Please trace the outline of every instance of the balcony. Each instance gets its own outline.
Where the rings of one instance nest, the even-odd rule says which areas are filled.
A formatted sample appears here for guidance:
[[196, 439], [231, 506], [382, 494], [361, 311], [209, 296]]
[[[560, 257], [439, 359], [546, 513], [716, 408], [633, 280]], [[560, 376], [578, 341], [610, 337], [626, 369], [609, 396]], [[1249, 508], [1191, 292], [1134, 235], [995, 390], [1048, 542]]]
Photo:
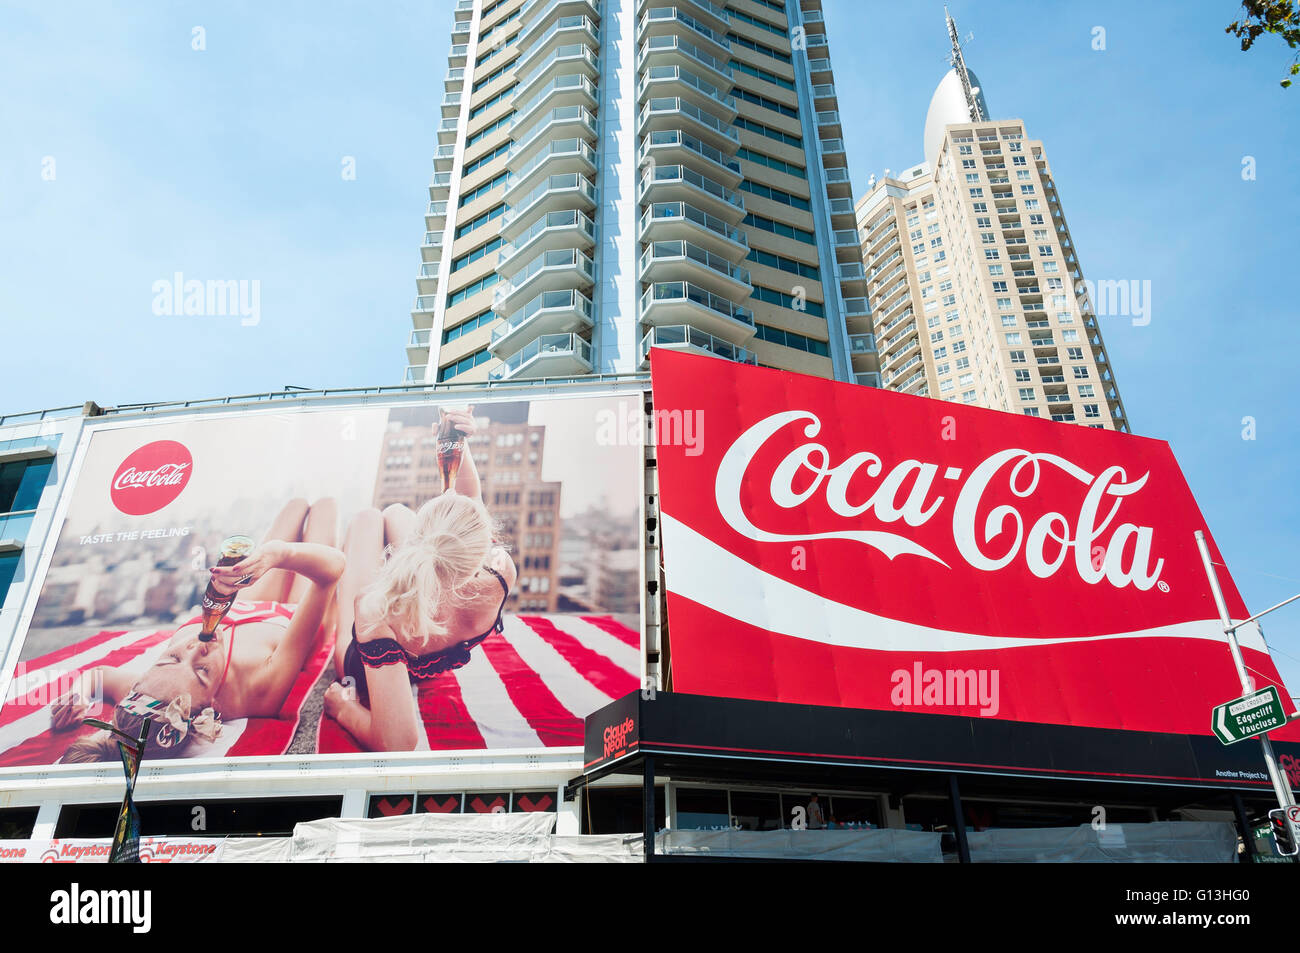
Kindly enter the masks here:
[[526, 164], [552, 141], [579, 138], [594, 142], [597, 136], [595, 117], [589, 110], [580, 106], [569, 106], [555, 109], [544, 115], [515, 142], [509, 154], [508, 165], [511, 170]]
[[644, 135], [657, 131], [681, 130], [700, 139], [713, 147], [730, 153], [739, 147], [739, 137], [730, 122], [702, 109], [685, 99], [675, 97], [651, 98], [639, 113], [638, 133]]
[[527, 195], [539, 184], [543, 176], [574, 174], [593, 175], [596, 171], [596, 155], [594, 149], [585, 140], [576, 139], [554, 140], [519, 168], [513, 170], [507, 181], [504, 201], [513, 204], [519, 196]]
[[499, 314], [512, 312], [534, 297], [547, 291], [587, 287], [592, 286], [594, 279], [594, 265], [589, 257], [577, 249], [564, 249], [545, 252], [531, 261], [514, 275], [511, 281], [498, 283], [493, 309]]
[[456, 92], [463, 91], [464, 75], [464, 68], [450, 68], [445, 77], [444, 85], [447, 92]]
[[815, 84], [824, 84], [833, 82], [833, 76], [829, 58], [823, 57], [813, 57], [809, 59], [809, 66], [812, 82]]
[[417, 290], [420, 295], [434, 295], [437, 290], [440, 262], [422, 262], [417, 275]]
[[585, 16], [598, 21], [600, 17], [599, 3], [592, 0], [530, 0], [520, 8], [519, 16], [522, 27], [516, 38], [521, 47], [532, 42], [560, 18]]
[[436, 170], [443, 171], [449, 171], [453, 168], [457, 150], [454, 144], [444, 144], [437, 147], [433, 158]]
[[462, 96], [461, 92], [447, 92], [444, 97], [441, 103], [441, 110], [443, 118], [455, 117], [459, 115]]
[[595, 23], [585, 16], [568, 16], [557, 19], [540, 37], [521, 53], [515, 65], [516, 75], [528, 74], [549, 55], [553, 54], [562, 47], [576, 45], [586, 46], [594, 50], [599, 50], [599, 32]]
[[[731, 22], [730, 14], [720, 6], [710, 0], [684, 0], [673, 5], [679, 6], [698, 21], [707, 25], [716, 31], [724, 33], [730, 28]], [[636, 7], [637, 16], [645, 13], [646, 9], [655, 5], [655, 0], [638, 0]]]
[[638, 164], [644, 164], [649, 159], [657, 165], [687, 165], [691, 167], [702, 166], [704, 173], [720, 182], [727, 188], [736, 188], [744, 177], [739, 161], [715, 148], [680, 130], [651, 132], [642, 142], [638, 151]]
[[432, 333], [431, 328], [418, 328], [411, 331], [406, 348], [408, 360], [412, 365], [419, 365], [426, 364], [428, 359], [430, 339]]
[[755, 334], [754, 316], [751, 312], [727, 299], [684, 281], [671, 281], [651, 285], [642, 296], [640, 304], [640, 320], [647, 325], [656, 326], [687, 324], [737, 344], [743, 344]]
[[659, 347], [717, 357], [738, 363], [757, 364], [757, 359], [753, 353], [732, 343], [687, 325], [668, 325], [650, 329], [642, 339], [640, 349], [642, 368], [649, 368], [651, 360], [650, 355], [651, 348]]
[[447, 208], [447, 202], [443, 200], [430, 200], [425, 212], [426, 224], [426, 229], [432, 231], [441, 231], [446, 222]]
[[682, 240], [694, 242], [734, 262], [744, 259], [750, 251], [746, 234], [722, 220], [684, 203], [664, 203], [652, 205], [644, 211], [639, 222], [638, 237], [640, 241], [663, 241]]
[[703, 51], [718, 59], [729, 58], [731, 47], [723, 31], [716, 30], [677, 7], [659, 7], [648, 10], [638, 21], [636, 38], [639, 43], [651, 38], [670, 35], [686, 37]]
[[405, 371], [402, 383], [405, 385], [427, 385], [431, 383], [429, 376], [429, 370], [427, 365], [413, 365], [407, 367]]
[[438, 139], [441, 144], [449, 144], [454, 143], [457, 138], [459, 131], [459, 120], [456, 118], [443, 118], [437, 129], [437, 135]]
[[823, 137], [829, 141], [839, 138], [842, 134], [842, 126], [838, 110], [817, 111], [816, 116], [817, 131], [819, 138]]
[[832, 168], [844, 168], [847, 172], [847, 160], [843, 140], [838, 138], [819, 140], [819, 149], [823, 166], [828, 171]]
[[724, 94], [729, 93], [734, 86], [733, 75], [728, 58], [720, 58], [700, 48], [686, 39], [678, 36], [666, 35], [650, 37], [639, 49], [638, 64], [643, 68], [649, 67], [672, 66], [684, 67], [698, 74], [702, 73], [704, 78], [715, 86]]
[[436, 262], [440, 260], [443, 242], [443, 234], [442, 230], [425, 232], [420, 248], [423, 262]]
[[642, 74], [637, 85], [638, 102], [642, 104], [652, 96], [661, 98], [676, 97], [687, 99], [700, 108], [724, 115], [727, 124], [733, 122], [737, 114], [737, 105], [734, 97], [723, 93], [715, 86], [701, 79], [685, 68], [678, 66], [652, 66]]
[[515, 90], [515, 98], [522, 102], [532, 96], [541, 84], [560, 75], [568, 75], [579, 73], [596, 82], [599, 76], [599, 62], [597, 54], [583, 44], [571, 44], [560, 47], [547, 59], [518, 81]]
[[651, 242], [642, 256], [640, 263], [640, 279], [647, 282], [664, 281], [681, 278], [728, 297], [744, 299], [752, 293], [749, 271], [693, 243], [681, 241]]
[[880, 372], [870, 372], [866, 373], [858, 373], [854, 375], [855, 381], [858, 385], [878, 388], [882, 386]]
[[508, 241], [513, 241], [528, 227], [535, 216], [557, 211], [576, 208], [589, 213], [597, 207], [597, 191], [588, 179], [576, 172], [550, 176], [515, 202], [501, 217], [500, 232]]
[[516, 110], [511, 129], [527, 129], [537, 118], [540, 110], [547, 105], [553, 108], [582, 106], [594, 111], [598, 104], [597, 87], [584, 75], [576, 73], [558, 75], [545, 85], [525, 104]]
[[595, 225], [585, 213], [575, 210], [561, 210], [547, 213], [539, 217], [521, 234], [512, 242], [502, 246], [498, 260], [497, 272], [507, 276], [513, 275], [513, 269], [533, 256], [549, 251], [562, 248], [590, 249], [595, 243]]
[[847, 297], [843, 299], [845, 310], [845, 317], [850, 318], [861, 317], [865, 318], [870, 316], [870, 312], [867, 299], [864, 297]]
[[850, 345], [849, 352], [851, 356], [863, 356], [876, 354], [877, 352], [874, 335], [867, 333], [862, 334], [849, 334], [849, 341]]
[[557, 377], [589, 374], [592, 369], [590, 343], [575, 334], [542, 335], [500, 364], [489, 373], [489, 379], [495, 381]]
[[429, 187], [431, 199], [436, 200], [443, 200], [448, 198], [450, 193], [451, 172], [440, 172], [436, 171], [431, 178]]
[[744, 218], [745, 210], [743, 198], [740, 193], [724, 187], [719, 183], [684, 166], [678, 165], [665, 166], [655, 165], [645, 169], [640, 180], [639, 201], [657, 203], [668, 201], [684, 201], [732, 224], [737, 224]]
[[508, 357], [521, 349], [531, 340], [543, 335], [570, 332], [581, 332], [592, 327], [593, 321], [593, 304], [587, 296], [574, 289], [547, 292], [534, 298], [493, 329], [490, 346], [493, 354], [500, 358]]
[[450, 47], [448, 59], [450, 67], [463, 67], [466, 65], [467, 49], [467, 44], [455, 44]]
[[825, 168], [825, 175], [827, 186], [827, 193], [829, 198], [844, 197], [852, 198], [852, 188], [848, 170], [846, 166]]

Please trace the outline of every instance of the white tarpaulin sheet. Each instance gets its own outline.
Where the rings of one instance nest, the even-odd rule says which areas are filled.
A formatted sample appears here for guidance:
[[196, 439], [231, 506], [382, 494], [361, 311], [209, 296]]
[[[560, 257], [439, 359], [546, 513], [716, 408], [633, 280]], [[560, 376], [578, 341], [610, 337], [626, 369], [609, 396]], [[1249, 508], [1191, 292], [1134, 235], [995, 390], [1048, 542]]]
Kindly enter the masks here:
[[1232, 863], [1237, 861], [1238, 833], [1232, 822], [1182, 822], [1111, 824], [1101, 831], [1085, 826], [1070, 828], [1010, 829], [967, 833], [972, 862], [1059, 862], [1082, 863], [1149, 862], [1205, 862]]
[[886, 829], [869, 830], [809, 830], [740, 831], [666, 830], [656, 836], [656, 850], [666, 855], [716, 856], [808, 860], [943, 863], [939, 833]]

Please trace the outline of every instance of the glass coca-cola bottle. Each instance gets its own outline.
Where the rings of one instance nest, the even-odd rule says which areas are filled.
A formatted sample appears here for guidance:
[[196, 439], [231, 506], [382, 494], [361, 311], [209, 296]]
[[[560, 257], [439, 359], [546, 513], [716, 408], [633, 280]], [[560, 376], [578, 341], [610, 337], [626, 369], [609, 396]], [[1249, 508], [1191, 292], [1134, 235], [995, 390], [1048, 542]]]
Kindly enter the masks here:
[[[202, 624], [198, 639], [207, 642], [213, 640], [220, 621], [226, 615], [234, 601], [237, 590], [232, 588], [229, 592], [214, 577], [210, 579], [201, 601]], [[254, 542], [249, 536], [235, 535], [225, 539], [221, 545], [217, 566], [222, 567], [234, 565], [247, 557], [254, 547]]]

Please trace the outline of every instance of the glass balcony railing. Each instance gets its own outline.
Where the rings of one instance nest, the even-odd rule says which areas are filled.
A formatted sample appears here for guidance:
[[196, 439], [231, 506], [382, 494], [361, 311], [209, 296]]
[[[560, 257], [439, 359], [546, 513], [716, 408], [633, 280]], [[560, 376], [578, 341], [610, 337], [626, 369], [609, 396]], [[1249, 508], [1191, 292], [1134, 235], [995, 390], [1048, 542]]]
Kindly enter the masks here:
[[547, 311], [576, 311], [591, 320], [593, 313], [593, 305], [588, 297], [574, 288], [546, 292], [534, 298], [521, 308], [514, 312], [493, 330], [490, 340], [495, 343], [508, 334], [516, 330], [540, 314]]
[[715, 217], [684, 203], [654, 203], [641, 215], [639, 230], [643, 231], [652, 221], [669, 220], [687, 220], [711, 231], [726, 239], [747, 246], [747, 237], [744, 232]]
[[641, 301], [641, 312], [643, 316], [654, 303], [664, 301], [691, 301], [714, 312], [753, 327], [755, 318], [751, 312], [725, 298], [685, 281], [674, 281], [653, 283], [643, 295]]
[[437, 278], [441, 266], [440, 262], [425, 262], [420, 265], [419, 277], [426, 278]]
[[702, 80], [683, 68], [675, 66], [657, 66], [644, 72], [638, 85], [638, 92], [644, 91], [650, 83], [670, 81], [680, 82], [695, 89], [705, 96], [734, 112], [736, 108], [736, 101], [734, 97], [723, 93], [715, 86]]
[[596, 157], [594, 149], [584, 140], [572, 138], [551, 142], [519, 171], [511, 174], [507, 179], [506, 188], [508, 194], [514, 184], [525, 180], [541, 165], [550, 159], [560, 156], [579, 156], [587, 160], [592, 166], [596, 166]]
[[412, 385], [429, 384], [429, 370], [427, 365], [411, 365], [406, 368], [403, 380], [404, 384]]
[[543, 233], [551, 229], [576, 228], [594, 240], [594, 224], [588, 216], [576, 210], [561, 210], [547, 213], [531, 226], [511, 243], [504, 244], [501, 248], [498, 262], [504, 263], [515, 256]]
[[590, 257], [576, 249], [561, 249], [546, 252], [529, 262], [511, 281], [507, 294], [511, 294], [525, 286], [530, 280], [545, 269], [570, 267], [576, 268], [589, 277], [594, 277], [594, 266]]
[[756, 356], [750, 351], [688, 325], [667, 325], [651, 328], [641, 341], [641, 355], [643, 360], [647, 357], [651, 348], [655, 346], [688, 346], [708, 351], [722, 358], [740, 363], [757, 364]]
[[647, 158], [651, 149], [657, 147], [681, 146], [720, 166], [738, 175], [743, 175], [739, 161], [715, 148], [679, 130], [660, 130], [649, 134], [644, 138], [640, 148], [642, 161]]
[[739, 136], [729, 122], [703, 110], [686, 100], [675, 97], [651, 98], [639, 117], [642, 122], [652, 114], [665, 114], [676, 113], [685, 115], [716, 132], [720, 135], [739, 144]]
[[744, 201], [739, 193], [726, 188], [718, 183], [684, 166], [678, 165], [662, 166], [656, 165], [647, 169], [642, 177], [641, 184], [643, 192], [654, 184], [682, 181], [716, 197], [740, 210], [744, 210]]
[[521, 90], [527, 90], [542, 75], [555, 68], [561, 60], [565, 60], [567, 65], [585, 62], [594, 70], [598, 70], [599, 64], [597, 55], [588, 47], [582, 44], [569, 44], [557, 48], [547, 59], [523, 78], [519, 80], [516, 89]]
[[408, 342], [408, 347], [419, 348], [426, 348], [430, 345], [431, 329], [413, 329]]
[[729, 64], [683, 39], [677, 36], [666, 35], [649, 38], [640, 50], [640, 58], [643, 62], [647, 56], [655, 53], [673, 51], [685, 54], [717, 72], [730, 78], [733, 74]]
[[564, 91], [585, 91], [593, 100], [597, 99], [596, 87], [586, 76], [579, 74], [566, 74], [557, 77], [543, 88], [524, 105], [518, 108], [510, 128], [521, 126], [526, 123], [532, 112], [548, 98], [557, 92]]
[[551, 127], [556, 124], [577, 122], [588, 128], [593, 138], [596, 134], [595, 117], [583, 106], [568, 106], [555, 109], [548, 114], [544, 114], [538, 121], [523, 137], [512, 146], [512, 154], [526, 152], [542, 138], [549, 134]]
[[652, 23], [660, 23], [668, 21], [674, 21], [691, 30], [726, 50], [730, 50], [730, 43], [724, 35], [700, 22], [686, 13], [675, 7], [661, 7], [651, 9], [644, 14], [638, 24], [638, 33], [642, 32]]
[[543, 197], [552, 193], [570, 190], [578, 191], [592, 202], [596, 204], [596, 189], [585, 177], [577, 173], [551, 175], [524, 196], [516, 200], [513, 204], [502, 216], [502, 227], [524, 215]]
[[535, 359], [547, 355], [557, 356], [569, 353], [589, 366], [591, 361], [591, 344], [577, 335], [575, 333], [542, 335], [538, 338], [500, 364], [489, 373], [489, 379], [498, 380], [507, 378]]
[[598, 32], [594, 23], [585, 16], [567, 16], [558, 19], [535, 41], [526, 50], [522, 51], [518, 59], [519, 68], [525, 68], [530, 61], [543, 49], [547, 46], [557, 33], [568, 31], [581, 31], [588, 34], [593, 44], [598, 43]]
[[748, 285], [750, 281], [750, 275], [747, 269], [735, 265], [723, 257], [691, 243], [683, 241], [659, 241], [651, 243], [642, 256], [641, 265], [643, 271], [652, 264], [659, 261], [686, 260], [692, 261], [732, 280]]

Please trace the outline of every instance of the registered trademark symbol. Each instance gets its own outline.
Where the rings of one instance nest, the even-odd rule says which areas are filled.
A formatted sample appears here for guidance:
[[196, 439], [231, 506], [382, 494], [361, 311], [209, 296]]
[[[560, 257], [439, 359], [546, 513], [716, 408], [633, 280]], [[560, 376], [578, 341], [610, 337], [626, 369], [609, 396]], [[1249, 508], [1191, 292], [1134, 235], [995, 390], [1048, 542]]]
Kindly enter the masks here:
[[1161, 592], [1166, 593], [1170, 590], [1169, 584], [1162, 580], [1157, 582], [1157, 587]]

